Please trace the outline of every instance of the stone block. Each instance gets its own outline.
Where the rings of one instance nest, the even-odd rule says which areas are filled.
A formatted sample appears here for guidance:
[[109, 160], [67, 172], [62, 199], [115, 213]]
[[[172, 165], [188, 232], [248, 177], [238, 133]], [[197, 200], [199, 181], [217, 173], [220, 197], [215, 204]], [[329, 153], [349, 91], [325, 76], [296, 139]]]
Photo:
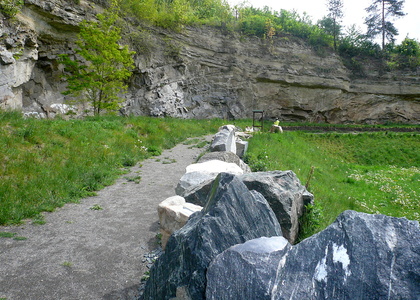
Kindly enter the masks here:
[[177, 195], [183, 195], [186, 190], [200, 184], [204, 182], [215, 178], [219, 174], [223, 172], [238, 175], [240, 175], [244, 173], [242, 169], [238, 165], [234, 163], [229, 163], [218, 160], [210, 160], [202, 163], [198, 163], [189, 165], [186, 169], [186, 173], [182, 176], [175, 190]]
[[172, 233], [181, 228], [185, 225], [189, 217], [194, 213], [198, 211], [201, 211], [202, 207], [191, 203], [187, 203], [183, 197], [177, 196], [173, 196], [161, 202], [158, 207], [158, 211], [160, 226], [160, 231], [162, 235], [162, 249], [165, 249], [167, 241]]

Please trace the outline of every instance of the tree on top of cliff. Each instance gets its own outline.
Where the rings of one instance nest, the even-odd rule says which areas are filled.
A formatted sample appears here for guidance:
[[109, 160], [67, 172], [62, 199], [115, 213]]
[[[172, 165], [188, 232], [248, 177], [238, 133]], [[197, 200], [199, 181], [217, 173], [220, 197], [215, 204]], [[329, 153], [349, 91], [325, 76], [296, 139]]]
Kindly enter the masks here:
[[374, 38], [381, 33], [382, 37], [382, 49], [385, 49], [385, 41], [388, 40], [394, 43], [394, 36], [398, 35], [398, 31], [394, 25], [391, 21], [392, 18], [398, 18], [403, 16], [406, 14], [402, 11], [405, 0], [373, 0], [370, 6], [365, 10], [368, 12], [368, 16], [365, 19], [365, 23], [368, 27], [367, 35], [371, 38]]
[[121, 38], [120, 33], [121, 29], [114, 25], [118, 17], [114, 6], [112, 7], [103, 14], [97, 14], [98, 21], [82, 21], [80, 24], [80, 32], [76, 44], [80, 48], [76, 50], [76, 58], [72, 59], [66, 54], [60, 56], [60, 62], [64, 64], [65, 68], [64, 76], [68, 83], [67, 90], [62, 94], [74, 96], [76, 98], [75, 102], [83, 103], [87, 102], [91, 104], [95, 115], [99, 115], [104, 110], [110, 112], [120, 109], [120, 104], [124, 101], [119, 95], [125, 91], [127, 87], [124, 83], [131, 75], [134, 63], [133, 58], [134, 52], [130, 51], [127, 46], [120, 46], [119, 42]]
[[327, 8], [329, 12], [328, 14], [328, 18], [332, 21], [331, 32], [332, 37], [333, 35], [334, 50], [337, 50], [337, 40], [340, 34], [340, 31], [341, 27], [340, 22], [343, 17], [343, 4], [342, 0], [328, 0], [327, 4]]

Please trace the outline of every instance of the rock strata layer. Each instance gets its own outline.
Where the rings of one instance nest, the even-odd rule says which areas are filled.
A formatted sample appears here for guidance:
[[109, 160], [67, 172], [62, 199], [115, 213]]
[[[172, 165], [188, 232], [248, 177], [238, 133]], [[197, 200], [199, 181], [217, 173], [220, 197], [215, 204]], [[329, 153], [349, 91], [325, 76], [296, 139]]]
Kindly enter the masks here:
[[[321, 56], [301, 40], [289, 38], [274, 39], [272, 46], [257, 38], [245, 38], [209, 27], [185, 28], [179, 33], [143, 26], [130, 46], [137, 51], [135, 69], [129, 84], [129, 92], [121, 112], [125, 114], [180, 117], [185, 118], [239, 118], [252, 117], [252, 110], [264, 110], [267, 118], [278, 118], [282, 121], [297, 121], [343, 123], [369, 123], [398, 122], [416, 124], [420, 123], [420, 94], [419, 75], [417, 71], [383, 72], [367, 65], [363, 65], [365, 77], [356, 77], [344, 65], [340, 57], [330, 51]], [[84, 19], [91, 19], [99, 9], [93, 2], [85, 1], [71, 7], [63, 0], [27, 0], [22, 11], [16, 18], [22, 23], [15, 27], [12, 23], [2, 23], [2, 38], [0, 42], [0, 107], [21, 109], [25, 112], [36, 113], [41, 117], [48, 117], [60, 113], [51, 108], [52, 104], [63, 103], [68, 99], [63, 94], [65, 83], [61, 78], [62, 68], [57, 61], [57, 55], [64, 53], [74, 53], [78, 22]], [[82, 107], [76, 113], [83, 113]]]

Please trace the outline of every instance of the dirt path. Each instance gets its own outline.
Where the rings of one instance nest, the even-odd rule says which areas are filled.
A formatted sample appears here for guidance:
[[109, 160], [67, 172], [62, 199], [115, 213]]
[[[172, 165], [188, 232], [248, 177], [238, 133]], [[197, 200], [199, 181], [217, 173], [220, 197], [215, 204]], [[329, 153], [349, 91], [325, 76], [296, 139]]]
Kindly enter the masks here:
[[[80, 204], [70, 204], [45, 215], [46, 225], [27, 224], [19, 227], [0, 227], [0, 232], [12, 232], [27, 240], [17, 240], [10, 238], [0, 238], [0, 299], [14, 300], [81, 299], [136, 299], [141, 278], [147, 269], [146, 263], [142, 262], [144, 255], [157, 247], [156, 236], [158, 229], [157, 205], [166, 198], [175, 195], [175, 188], [187, 165], [192, 164], [203, 149], [181, 144], [172, 149], [164, 151], [161, 156], [152, 158], [142, 162], [142, 166], [133, 167], [130, 174], [123, 175], [115, 184], [100, 191], [97, 196], [83, 199]], [[140, 184], [128, 179], [141, 175]], [[95, 206], [103, 209], [97, 210], [90, 209]]]

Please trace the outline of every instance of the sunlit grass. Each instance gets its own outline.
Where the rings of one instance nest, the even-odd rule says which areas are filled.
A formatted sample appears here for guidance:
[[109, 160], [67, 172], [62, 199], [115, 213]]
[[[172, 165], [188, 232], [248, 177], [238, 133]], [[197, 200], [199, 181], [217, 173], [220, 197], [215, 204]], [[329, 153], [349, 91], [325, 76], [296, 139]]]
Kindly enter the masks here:
[[125, 169], [150, 156], [160, 154], [162, 150], [172, 147], [187, 138], [216, 133], [218, 127], [226, 122], [222, 120], [184, 120], [167, 118], [163, 119], [143, 117], [132, 118], [114, 117], [98, 117], [81, 120], [47, 120], [25, 119], [17, 112], [0, 112], [0, 224], [16, 224], [27, 218], [34, 218], [44, 211], [51, 211], [69, 202], [77, 202], [82, 198], [93, 194], [105, 186], [112, 184], [117, 177], [124, 173]]
[[[319, 218], [320, 227], [315, 230], [307, 228], [304, 236], [312, 235], [314, 231], [322, 229], [329, 225], [342, 211], [350, 209], [370, 213], [380, 213], [398, 217], [405, 217], [415, 220], [419, 220], [420, 202], [418, 195], [420, 188], [420, 176], [419, 172], [420, 162], [420, 134], [404, 133], [388, 133], [384, 132], [372, 133], [346, 134], [333, 133], [321, 134], [298, 132], [286, 132], [282, 134], [271, 134], [267, 133], [254, 135], [249, 147], [249, 152], [246, 159], [254, 170], [292, 170], [297, 174], [303, 184], [308, 186], [309, 190], [314, 194], [316, 205], [323, 211]], [[313, 175], [309, 177], [312, 166], [314, 170]]]

